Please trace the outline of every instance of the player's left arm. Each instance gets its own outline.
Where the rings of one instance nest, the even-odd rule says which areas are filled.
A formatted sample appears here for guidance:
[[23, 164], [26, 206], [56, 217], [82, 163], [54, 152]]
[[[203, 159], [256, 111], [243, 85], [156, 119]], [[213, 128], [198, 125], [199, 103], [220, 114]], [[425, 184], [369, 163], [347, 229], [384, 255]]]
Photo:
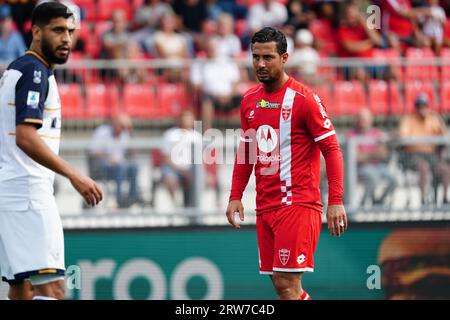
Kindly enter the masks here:
[[326, 166], [326, 170], [328, 178], [329, 195], [327, 213], [327, 218], [328, 228], [332, 236], [339, 236], [346, 230], [348, 225], [346, 212], [343, 203], [343, 158], [333, 125], [329, 117], [325, 106], [317, 95], [311, 93], [306, 96], [304, 112], [305, 123], [312, 137], [317, 144], [325, 159]]

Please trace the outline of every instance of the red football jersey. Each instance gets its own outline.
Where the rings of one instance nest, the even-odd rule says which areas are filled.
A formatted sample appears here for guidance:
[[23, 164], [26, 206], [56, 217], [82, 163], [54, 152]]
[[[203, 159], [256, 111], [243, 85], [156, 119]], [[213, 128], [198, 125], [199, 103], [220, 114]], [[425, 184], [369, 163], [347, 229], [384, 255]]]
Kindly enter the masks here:
[[344, 41], [353, 41], [357, 42], [362, 41], [369, 39], [369, 38], [365, 30], [362, 26], [342, 26], [337, 29], [337, 37], [339, 45], [338, 55], [342, 57], [352, 57], [365, 58], [369, 58], [373, 57], [373, 47], [367, 49], [362, 51], [354, 52], [347, 51], [343, 45]]
[[272, 93], [267, 93], [261, 85], [247, 91], [241, 103], [241, 125], [242, 129], [241, 140], [235, 162], [230, 200], [240, 200], [252, 171], [255, 166], [256, 186], [256, 209], [259, 214], [267, 210], [294, 204], [299, 204], [322, 211], [319, 186], [320, 172], [320, 151], [322, 151], [327, 161], [327, 171], [329, 178], [329, 204], [342, 204], [342, 157], [332, 123], [323, 104], [318, 96], [293, 78], [289, 78], [282, 88]]
[[395, 33], [400, 37], [405, 38], [411, 37], [414, 32], [414, 28], [412, 23], [409, 19], [402, 17], [397, 13], [399, 9], [411, 9], [411, 0], [387, 0], [383, 2], [384, 5], [382, 9], [382, 17], [383, 29], [388, 30]]

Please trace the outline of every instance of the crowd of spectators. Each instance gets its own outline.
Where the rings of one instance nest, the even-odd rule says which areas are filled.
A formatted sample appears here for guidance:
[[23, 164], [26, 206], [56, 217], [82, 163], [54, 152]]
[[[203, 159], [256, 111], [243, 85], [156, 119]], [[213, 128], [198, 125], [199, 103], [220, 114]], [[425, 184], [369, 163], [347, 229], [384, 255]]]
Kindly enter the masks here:
[[[156, 70], [153, 75], [148, 69], [123, 67], [108, 71], [107, 78], [123, 84], [132, 83], [145, 84], [157, 77], [168, 83], [182, 81], [188, 85], [193, 104], [184, 106], [199, 111], [195, 113], [179, 112], [180, 119], [202, 117], [204, 129], [213, 127], [214, 112], [229, 112], [238, 107], [240, 97], [246, 86], [242, 83], [251, 83], [249, 73], [233, 59], [248, 58], [252, 33], [264, 26], [273, 26], [281, 29], [287, 36], [291, 64], [288, 70], [309, 85], [316, 86], [329, 81], [327, 74], [320, 71], [320, 60], [327, 57], [376, 59], [379, 52], [385, 51], [396, 57], [408, 56], [408, 50], [415, 47], [427, 50], [434, 56], [442, 56], [445, 47], [450, 47], [450, 1], [445, 0], [206, 0], [60, 0], [74, 11], [80, 27], [75, 34], [76, 40], [72, 55], [73, 59], [116, 59], [139, 60], [163, 59], [172, 63], [185, 59], [199, 59], [186, 70]], [[123, 148], [116, 140], [128, 139], [129, 120], [119, 116], [110, 126], [100, 127], [94, 135], [93, 140], [107, 139], [118, 149], [110, 154], [93, 146], [90, 153], [93, 166], [107, 179], [116, 181], [117, 197], [124, 206], [141, 200], [136, 183], [137, 168], [132, 163], [127, 163]], [[387, 169], [388, 153], [379, 143], [361, 144], [358, 154], [358, 176], [366, 188], [361, 203], [384, 204], [398, 184]], [[31, 10], [39, 1], [17, 1], [0, 5], [0, 60], [6, 64], [21, 55], [30, 42]], [[426, 203], [427, 181], [433, 176], [440, 178], [446, 195], [450, 179], [450, 168], [436, 155], [438, 150], [428, 150], [429, 157], [423, 149], [402, 149], [406, 169], [418, 170], [422, 202]], [[446, 133], [444, 123], [433, 113], [422, 112], [424, 104], [433, 108], [432, 93], [404, 103], [416, 107], [401, 121], [399, 134], [404, 136], [419, 135], [442, 135]], [[365, 83], [381, 74], [384, 80], [402, 80], [397, 69], [384, 65], [364, 66], [338, 66], [339, 80], [359, 80]], [[163, 166], [163, 182], [172, 195], [175, 187], [190, 191], [189, 170], [181, 169], [166, 161]], [[358, 120], [355, 129], [347, 133], [348, 137], [361, 136], [383, 140], [386, 134], [372, 127], [373, 117], [369, 108], [352, 114]], [[179, 129], [166, 132], [164, 136], [169, 146], [171, 140], [177, 139], [184, 122], [180, 120]], [[386, 182], [386, 188], [378, 195], [375, 188], [382, 179]], [[186, 191], [185, 205], [190, 206], [192, 198]], [[123, 192], [123, 181], [128, 181], [129, 192]], [[442, 202], [449, 203], [446, 196]]]
[[[266, 0], [116, 0], [112, 1], [96, 0], [59, 0], [69, 6], [76, 14], [81, 25], [76, 35], [77, 40], [72, 55], [74, 59], [164, 59], [172, 61], [188, 58], [201, 58], [207, 55], [208, 38], [218, 39], [218, 57], [243, 58], [249, 56], [250, 40], [253, 33], [263, 26], [279, 27], [288, 37], [288, 51], [293, 57], [290, 62], [296, 65], [298, 69], [292, 69], [299, 78], [313, 86], [327, 81], [327, 76], [317, 70], [319, 59], [325, 57], [354, 58], [377, 58], [381, 51], [390, 51], [386, 56], [405, 56], [409, 48], [417, 47], [428, 50], [437, 56], [441, 55], [442, 48], [450, 46], [450, 0]], [[18, 35], [22, 36], [23, 42], [28, 45], [30, 37], [30, 14], [34, 4], [44, 0], [2, 4], [0, 12], [2, 37], [0, 41], [0, 60], [7, 62], [21, 54], [23, 47]], [[399, 79], [400, 75], [395, 68], [377, 65], [366, 67], [349, 67], [339, 68], [339, 78], [344, 80]], [[123, 69], [117, 73], [109, 73], [108, 77], [127, 82], [145, 83], [152, 76], [146, 69], [136, 70]], [[187, 72], [175, 74], [163, 73], [167, 80], [188, 80]]]
[[[103, 2], [98, 0], [61, 0], [79, 15], [82, 28], [93, 32], [81, 32], [87, 43], [98, 39], [87, 39], [87, 36], [97, 37], [111, 44], [111, 34], [115, 34], [121, 44], [126, 36], [127, 42], [136, 42], [147, 58], [186, 57], [196, 57], [204, 55], [204, 49], [196, 38], [208, 30], [209, 37], [219, 37], [228, 48], [219, 50], [225, 54], [235, 57], [249, 49], [249, 40], [254, 31], [264, 26], [272, 26], [282, 28], [290, 38], [291, 45], [299, 31], [308, 30], [313, 34], [313, 47], [323, 56], [356, 57], [369, 57], [372, 48], [392, 48], [402, 53], [408, 46], [430, 47], [439, 55], [441, 47], [450, 45], [450, 29], [447, 19], [450, 9], [450, 3], [446, 0], [338, 0], [332, 1], [314, 0], [139, 0]], [[30, 16], [34, 1], [20, 2], [2, 5], [2, 20], [6, 15], [12, 18], [14, 27], [22, 36], [26, 44], [29, 42]], [[117, 58], [117, 52], [111, 55], [90, 46], [85, 46], [79, 49], [84, 56], [94, 58]], [[100, 6], [106, 4], [110, 5], [108, 18], [98, 13], [103, 10]], [[170, 36], [170, 40], [160, 44], [161, 35]], [[381, 10], [376, 12], [369, 6], [378, 5]], [[370, 17], [378, 12], [380, 17]], [[119, 55], [127, 55], [123, 51]], [[374, 27], [370, 28], [372, 21]]]

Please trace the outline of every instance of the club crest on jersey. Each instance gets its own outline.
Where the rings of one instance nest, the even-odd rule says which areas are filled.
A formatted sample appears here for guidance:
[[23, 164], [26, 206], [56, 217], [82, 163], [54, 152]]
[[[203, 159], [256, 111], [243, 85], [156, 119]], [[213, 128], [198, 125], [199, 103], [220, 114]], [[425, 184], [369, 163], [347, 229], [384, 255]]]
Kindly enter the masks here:
[[41, 71], [36, 71], [36, 70], [34, 71], [33, 82], [36, 84], [40, 84], [41, 82], [41, 78], [42, 74]]
[[290, 250], [286, 249], [280, 249], [279, 252], [279, 258], [282, 265], [286, 265], [288, 263], [290, 256]]
[[282, 117], [284, 121], [288, 121], [289, 120], [291, 115], [291, 111], [292, 109], [288, 107], [284, 107], [284, 105], [281, 110]]
[[275, 103], [269, 102], [263, 99], [260, 99], [262, 100], [258, 102], [257, 101], [256, 108], [260, 108], [271, 109], [279, 108], [280, 103]]

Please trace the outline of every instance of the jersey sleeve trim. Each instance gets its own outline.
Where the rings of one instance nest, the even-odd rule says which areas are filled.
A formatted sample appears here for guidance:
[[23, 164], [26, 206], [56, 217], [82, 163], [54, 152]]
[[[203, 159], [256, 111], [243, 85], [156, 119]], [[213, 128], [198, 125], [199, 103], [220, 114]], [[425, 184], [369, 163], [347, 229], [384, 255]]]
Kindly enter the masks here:
[[313, 140], [316, 142], [320, 141], [335, 134], [336, 133], [335, 130], [333, 130], [316, 138]]
[[53, 107], [44, 107], [44, 110], [49, 111], [57, 111], [62, 109], [59, 107], [51, 108]]
[[314, 269], [309, 267], [301, 268], [279, 268], [275, 267], [274, 266], [273, 271], [280, 272], [314, 272]]
[[30, 118], [27, 118], [22, 121], [24, 123], [42, 124], [43, 122], [43, 120]]

